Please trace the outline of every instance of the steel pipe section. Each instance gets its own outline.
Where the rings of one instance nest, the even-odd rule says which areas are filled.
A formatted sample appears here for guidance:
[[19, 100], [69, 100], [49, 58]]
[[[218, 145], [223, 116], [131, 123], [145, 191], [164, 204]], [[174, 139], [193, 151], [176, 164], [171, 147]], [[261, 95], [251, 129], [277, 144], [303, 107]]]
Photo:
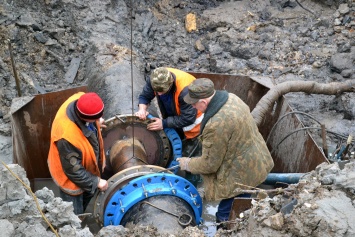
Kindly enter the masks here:
[[141, 142], [137, 139], [130, 138], [125, 140], [119, 140], [114, 143], [110, 149], [109, 158], [110, 163], [114, 172], [115, 173], [119, 173], [118, 172], [133, 166], [142, 165], [148, 165], [147, 156], [145, 150]]
[[145, 120], [140, 120], [137, 116], [127, 115], [118, 115], [114, 117], [107, 119], [105, 123], [107, 127], [102, 130], [102, 134], [104, 142], [104, 147], [106, 152], [109, 152], [114, 144], [118, 141], [122, 140], [126, 140], [132, 138], [139, 141], [145, 147], [146, 158], [149, 165], [158, 165], [156, 166], [166, 167], [171, 160], [172, 156], [171, 145], [169, 144], [169, 140], [163, 130], [159, 131], [153, 131], [147, 130], [147, 126], [149, 122], [149, 119]]
[[299, 182], [299, 180], [306, 174], [304, 173], [269, 173], [265, 181], [264, 180], [264, 184], [271, 185], [273, 185], [279, 182], [290, 184], [294, 184]]
[[147, 130], [146, 127], [149, 121], [143, 121], [134, 116], [120, 115], [107, 121], [107, 129], [102, 131], [105, 145], [105, 150], [108, 155], [108, 159], [115, 174], [108, 181], [108, 189], [104, 192], [100, 192], [96, 197], [94, 209], [94, 215], [98, 223], [104, 226], [113, 225], [124, 225], [128, 223], [141, 224], [153, 224], [159, 230], [178, 230], [184, 228], [188, 225], [198, 225], [202, 223], [202, 200], [195, 186], [187, 180], [175, 174], [179, 169], [170, 171], [164, 167], [174, 167], [177, 163], [175, 159], [182, 156], [182, 144], [180, 138], [174, 129], [168, 129], [157, 132]]

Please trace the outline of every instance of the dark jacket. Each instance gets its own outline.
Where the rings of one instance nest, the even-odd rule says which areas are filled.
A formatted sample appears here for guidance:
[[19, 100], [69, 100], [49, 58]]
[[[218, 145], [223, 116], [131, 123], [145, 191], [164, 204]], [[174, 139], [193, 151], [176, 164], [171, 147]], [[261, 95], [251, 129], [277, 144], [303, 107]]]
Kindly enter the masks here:
[[[178, 130], [179, 134], [183, 134], [182, 128], [190, 125], [194, 123], [196, 119], [197, 111], [191, 105], [186, 103], [182, 98], [189, 92], [187, 87], [182, 90], [178, 97], [178, 101], [180, 106], [180, 116], [178, 114], [175, 107], [174, 94], [176, 90], [175, 82], [167, 93], [171, 93], [173, 98], [170, 109], [174, 112], [174, 116], [168, 116], [164, 106], [158, 95], [156, 95], [152, 87], [150, 82], [150, 78], [148, 77], [145, 85], [139, 97], [139, 104], [146, 104], [146, 105], [150, 104], [152, 100], [156, 97], [157, 99], [158, 105], [163, 118], [163, 128], [169, 127]], [[177, 79], [173, 73], [174, 81]]]

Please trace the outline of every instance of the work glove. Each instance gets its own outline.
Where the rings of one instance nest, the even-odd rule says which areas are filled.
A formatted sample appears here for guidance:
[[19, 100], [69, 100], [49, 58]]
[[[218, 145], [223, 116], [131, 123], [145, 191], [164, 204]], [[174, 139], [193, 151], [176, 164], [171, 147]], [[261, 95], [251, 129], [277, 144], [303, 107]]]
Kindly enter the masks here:
[[190, 171], [189, 166], [188, 168], [189, 161], [190, 163], [191, 158], [181, 157], [183, 158], [178, 158], [175, 160], [179, 162], [180, 169], [183, 170]]
[[203, 199], [205, 195], [205, 191], [203, 187], [199, 187], [197, 190], [201, 198]]
[[102, 192], [107, 190], [108, 186], [108, 182], [106, 180], [99, 178], [99, 181], [97, 186], [100, 191], [102, 191]]

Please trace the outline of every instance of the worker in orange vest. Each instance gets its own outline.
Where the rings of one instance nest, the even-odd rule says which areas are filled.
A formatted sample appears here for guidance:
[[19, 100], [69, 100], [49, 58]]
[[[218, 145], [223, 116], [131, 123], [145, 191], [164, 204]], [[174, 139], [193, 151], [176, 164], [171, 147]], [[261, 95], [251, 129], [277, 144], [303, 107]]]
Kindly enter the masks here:
[[[183, 100], [183, 97], [188, 93], [187, 86], [196, 78], [188, 73], [177, 69], [165, 67], [161, 67], [152, 71], [151, 75], [147, 80], [145, 85], [139, 97], [139, 109], [136, 115], [141, 119], [145, 120], [148, 113], [147, 109], [152, 100], [156, 97], [162, 117], [163, 118], [152, 118], [153, 122], [148, 124], [147, 128], [148, 130], [157, 131], [166, 128], [174, 128], [178, 133], [182, 139], [183, 143], [183, 155], [187, 157], [192, 150], [191, 148], [198, 143], [197, 137], [200, 132], [200, 124], [203, 118], [203, 113], [197, 110]], [[187, 149], [188, 146], [191, 149]]]
[[107, 181], [101, 178], [101, 174], [104, 168], [105, 160], [105, 156], [102, 137], [100, 128], [103, 121], [102, 117], [104, 109], [104, 103], [97, 94], [92, 92], [88, 93], [79, 92], [73, 95], [64, 102], [59, 109], [52, 124], [50, 147], [48, 158], [48, 164], [51, 175], [54, 181], [60, 189], [60, 197], [65, 201], [73, 202], [74, 210], [74, 214], [80, 214], [84, 212], [91, 199], [97, 190], [104, 191], [109, 187]]
[[[188, 92], [187, 86], [196, 79], [193, 75], [178, 69], [166, 67], [160, 67], [153, 70], [149, 78], [147, 78], [146, 83], [139, 97], [139, 110], [135, 113], [140, 119], [145, 120], [148, 114], [147, 110], [152, 100], [156, 97], [161, 115], [161, 118], [158, 117], [151, 119], [153, 121], [147, 125], [147, 130], [158, 131], [167, 128], [173, 128], [179, 135], [182, 141], [182, 157], [200, 156], [202, 147], [197, 136], [200, 134], [200, 127], [204, 114], [183, 100], [184, 97]], [[202, 181], [199, 175], [192, 175], [188, 171], [184, 174], [181, 174], [195, 185]]]

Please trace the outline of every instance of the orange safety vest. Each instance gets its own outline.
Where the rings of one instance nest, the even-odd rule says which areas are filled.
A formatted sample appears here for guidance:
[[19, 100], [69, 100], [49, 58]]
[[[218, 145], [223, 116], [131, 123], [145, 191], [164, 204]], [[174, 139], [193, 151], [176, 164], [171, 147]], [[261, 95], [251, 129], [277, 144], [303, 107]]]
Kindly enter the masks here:
[[[63, 138], [79, 149], [82, 153], [82, 165], [86, 170], [96, 176], [100, 177], [99, 165], [97, 164], [97, 160], [93, 149], [90, 143], [81, 130], [74, 122], [70, 120], [66, 113], [67, 108], [70, 103], [78, 99], [84, 92], [78, 92], [69, 98], [62, 104], [57, 113], [53, 122], [51, 132], [51, 138], [48, 161], [49, 170], [54, 181], [61, 189], [63, 191], [71, 195], [80, 195], [84, 191], [71, 181], [64, 172], [62, 167], [58, 150], [56, 146], [55, 142]], [[98, 129], [98, 135], [100, 150], [100, 167], [104, 168], [105, 160], [105, 155], [103, 147], [103, 141], [100, 129]], [[99, 121], [96, 121], [96, 124], [99, 128]]]
[[[172, 68], [167, 68], [171, 73], [175, 74], [176, 78], [175, 83], [176, 87], [176, 91], [174, 95], [174, 97], [175, 107], [178, 115], [182, 114], [181, 113], [178, 99], [181, 92], [186, 86], [190, 85], [192, 81], [196, 79], [195, 77], [190, 74], [180, 70]], [[198, 136], [200, 132], [200, 126], [204, 115], [201, 111], [197, 110], [197, 114], [196, 119], [193, 124], [190, 125], [183, 128], [183, 129], [186, 139], [190, 139]]]

